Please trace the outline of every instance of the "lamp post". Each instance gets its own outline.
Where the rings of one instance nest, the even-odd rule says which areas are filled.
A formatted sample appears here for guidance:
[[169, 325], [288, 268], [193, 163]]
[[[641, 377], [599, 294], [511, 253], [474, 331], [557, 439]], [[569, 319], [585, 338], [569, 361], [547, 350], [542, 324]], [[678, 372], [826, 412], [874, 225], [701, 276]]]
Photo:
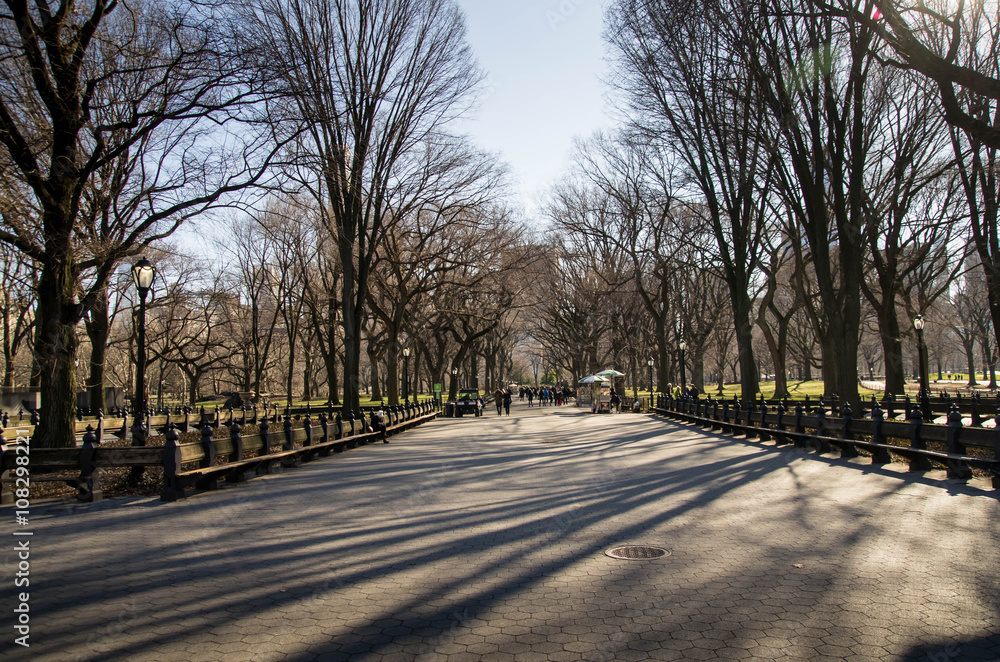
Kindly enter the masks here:
[[654, 405], [653, 404], [653, 395], [654, 391], [653, 382], [653, 372], [654, 360], [651, 356], [647, 360], [647, 364], [649, 371], [649, 378], [650, 400], [650, 406]]
[[452, 367], [451, 371], [452, 377], [452, 384], [457, 398], [458, 389], [457, 386], [457, 381], [458, 367]]
[[688, 391], [686, 378], [685, 355], [685, 351], [687, 347], [687, 343], [685, 341], [681, 340], [678, 346], [680, 354], [681, 387], [682, 396], [686, 396]]
[[924, 329], [925, 321], [922, 315], [917, 314], [912, 321], [917, 334], [918, 346], [918, 360], [919, 382], [920, 391], [918, 394], [922, 416], [925, 423], [929, 423], [931, 416], [929, 396], [929, 381], [927, 369], [926, 352], [926, 347], [924, 341]]
[[410, 355], [410, 350], [408, 347], [401, 350], [404, 358], [404, 389], [403, 387], [404, 395], [404, 402], [408, 405], [408, 390], [409, 386], [408, 379], [408, 359]]
[[[146, 439], [143, 415], [146, 407], [145, 396], [145, 376], [146, 358], [145, 335], [145, 301], [155, 277], [155, 268], [143, 257], [132, 266], [132, 277], [140, 298], [137, 333], [138, 342], [135, 392], [133, 403], [132, 446], [145, 446]], [[131, 482], [137, 483], [141, 480], [144, 467], [133, 467], [130, 476]]]

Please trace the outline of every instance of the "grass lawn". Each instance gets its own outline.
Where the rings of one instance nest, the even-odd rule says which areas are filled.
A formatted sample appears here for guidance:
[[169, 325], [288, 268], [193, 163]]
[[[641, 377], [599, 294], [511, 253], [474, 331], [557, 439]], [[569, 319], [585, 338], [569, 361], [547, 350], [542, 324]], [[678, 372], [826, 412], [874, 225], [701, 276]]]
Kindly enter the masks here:
[[[787, 384], [791, 397], [797, 399], [805, 398], [807, 394], [811, 399], [817, 399], [823, 395], [823, 384], [822, 380], [798, 381], [790, 380]], [[727, 383], [720, 395], [716, 384], [706, 384], [706, 391], [702, 395], [709, 395], [715, 398], [731, 399], [740, 395], [740, 385], [735, 383]], [[775, 382], [760, 382], [760, 391], [766, 399], [771, 399], [774, 394]], [[859, 392], [864, 399], [873, 394], [880, 396], [881, 392], [858, 387]], [[649, 391], [639, 391], [640, 397], [649, 397]], [[627, 394], [631, 394], [631, 390], [627, 390]]]

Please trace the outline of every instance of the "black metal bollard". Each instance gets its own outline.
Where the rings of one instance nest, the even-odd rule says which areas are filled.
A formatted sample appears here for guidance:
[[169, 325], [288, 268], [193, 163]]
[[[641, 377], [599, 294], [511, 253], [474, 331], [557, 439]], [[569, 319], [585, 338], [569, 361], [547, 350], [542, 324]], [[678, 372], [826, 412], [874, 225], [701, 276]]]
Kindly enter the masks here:
[[163, 453], [163, 463], [164, 485], [160, 494], [161, 501], [173, 502], [183, 497], [185, 491], [176, 474], [181, 472], [182, 462], [181, 451], [178, 442], [179, 435], [176, 429], [172, 426], [165, 432], [165, 443]]
[[982, 418], [978, 411], [978, 407], [980, 399], [978, 392], [970, 398], [970, 427], [982, 427]]
[[329, 456], [331, 449], [327, 442], [330, 442], [329, 425], [329, 420], [325, 412], [321, 412], [319, 416], [321, 431], [320, 449], [319, 454], [321, 457], [325, 457]]
[[284, 440], [282, 450], [288, 451], [294, 449], [294, 444], [293, 427], [291, 415], [286, 411], [283, 422]]
[[[349, 410], [346, 414], [344, 422], [345, 426], [345, 435], [350, 436], [355, 436], [355, 420], [354, 413]], [[346, 430], [348, 424], [350, 427], [350, 431]]]
[[269, 423], [267, 416], [265, 415], [261, 417], [259, 424], [259, 433], [261, 440], [261, 447], [258, 452], [258, 456], [262, 456], [270, 454]]
[[[289, 408], [286, 407], [286, 411], [283, 422], [284, 442], [282, 448], [283, 451], [290, 451], [294, 449], [294, 435], [292, 419]], [[298, 463], [294, 457], [284, 457], [280, 462], [282, 467], [289, 468], [296, 466]]]
[[96, 461], [96, 452], [100, 442], [95, 434], [92, 426], [88, 424], [83, 439], [83, 445], [81, 449], [79, 459], [80, 475], [76, 482], [77, 498], [84, 502], [93, 502], [101, 499], [103, 495], [99, 485], [99, 473]]
[[746, 439], [760, 438], [760, 435], [754, 427], [753, 417], [756, 412], [756, 409], [753, 398], [749, 398], [746, 403], [745, 416], [745, 424], [748, 428], [746, 432]]
[[[926, 450], [926, 444], [924, 440], [921, 436], [921, 432], [923, 424], [923, 419], [922, 412], [916, 407], [909, 410], [911, 448], [919, 450]], [[918, 454], [913, 454], [909, 459], [909, 471], [929, 471], [932, 467], [931, 462], [926, 456]]]
[[[872, 431], [873, 443], [885, 445], [887, 441], [883, 432], [884, 416], [882, 409], [876, 405], [872, 412]], [[874, 448], [872, 454], [872, 464], [879, 465], [891, 463], [891, 457], [888, 450], [884, 448]]]
[[[311, 448], [313, 445], [313, 440], [312, 421], [308, 404], [303, 420], [303, 430], [306, 438], [303, 441], [303, 448]], [[318, 451], [316, 450], [312, 450], [302, 456], [302, 461], [305, 462], [311, 461], [316, 455]]]
[[[233, 422], [230, 427], [230, 442], [232, 449], [231, 453], [229, 457], [229, 462], [237, 462], [243, 460], [244, 447], [241, 432], [241, 425], [237, 422]], [[232, 472], [226, 475], [226, 482], [241, 482], [244, 478], [242, 472]]]
[[[947, 418], [948, 422], [947, 441], [949, 454], [965, 455], [967, 450], [961, 441], [962, 425], [962, 418], [957, 405], [953, 402]], [[946, 463], [947, 467], [947, 477], [964, 481], [972, 478], [972, 470], [965, 461], [949, 459]]]
[[[1000, 462], [1000, 410], [994, 418], [995, 426], [995, 430], [993, 435], [994, 459]], [[995, 489], [1000, 489], [1000, 473], [994, 473], [992, 477], [992, 484]]]
[[[209, 468], [215, 466], [216, 456], [216, 446], [213, 438], [214, 428], [210, 423], [202, 427], [200, 443], [203, 452], [203, 456], [199, 466], [202, 468]], [[218, 478], [214, 476], [206, 476], [196, 480], [196, 488], [210, 491], [218, 489]]]
[[846, 443], [846, 442], [853, 441], [854, 437], [850, 429], [853, 422], [853, 413], [849, 403], [845, 402], [841, 412], [842, 426], [842, 440], [845, 441], [841, 445], [841, 458], [851, 458], [859, 456], [856, 446], [852, 443]]
[[776, 445], [782, 445], [787, 443], [787, 436], [783, 434], [786, 430], [784, 421], [784, 417], [786, 412], [786, 406], [785, 402], [779, 401], [776, 411], [775, 433], [775, 441]]

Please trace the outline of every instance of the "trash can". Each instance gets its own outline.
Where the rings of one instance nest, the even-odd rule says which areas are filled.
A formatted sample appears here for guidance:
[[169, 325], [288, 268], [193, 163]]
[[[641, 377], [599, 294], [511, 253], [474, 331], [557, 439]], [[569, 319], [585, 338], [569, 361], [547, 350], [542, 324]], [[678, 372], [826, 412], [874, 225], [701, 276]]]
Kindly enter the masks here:
[[451, 402], [447, 402], [449, 403], [445, 403], [445, 417], [455, 417], [456, 408], [455, 403]]

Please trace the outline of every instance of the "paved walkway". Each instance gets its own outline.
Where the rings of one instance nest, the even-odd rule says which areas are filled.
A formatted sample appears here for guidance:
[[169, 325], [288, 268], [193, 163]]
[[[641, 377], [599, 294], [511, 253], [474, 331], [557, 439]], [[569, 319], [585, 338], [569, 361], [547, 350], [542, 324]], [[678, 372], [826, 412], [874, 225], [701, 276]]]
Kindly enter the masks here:
[[[62, 504], [32, 508], [31, 649], [12, 646], [12, 511], [0, 508], [5, 531], [0, 658], [18, 660], [606, 660], [1000, 660], [1000, 499], [992, 492], [800, 454], [713, 435], [644, 415], [591, 416], [569, 407], [538, 409], [515, 403], [513, 417], [442, 420], [395, 438], [247, 484], [168, 505], [152, 499], [109, 500], [92, 505]], [[647, 544], [672, 550], [668, 557], [639, 561], [614, 560], [603, 553], [617, 543]]]

